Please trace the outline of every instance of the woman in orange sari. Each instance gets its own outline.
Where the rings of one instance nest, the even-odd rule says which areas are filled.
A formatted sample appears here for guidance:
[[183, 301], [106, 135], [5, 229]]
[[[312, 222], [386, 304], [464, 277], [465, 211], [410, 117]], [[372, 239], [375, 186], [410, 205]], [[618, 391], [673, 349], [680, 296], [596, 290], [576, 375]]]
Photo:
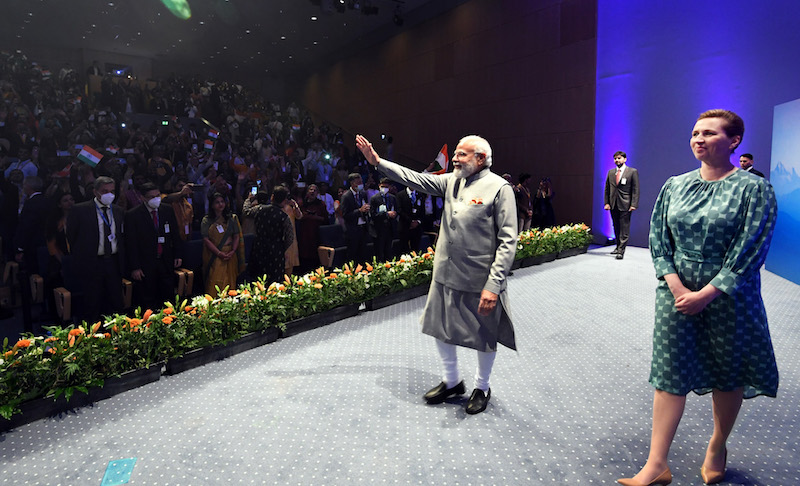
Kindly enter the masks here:
[[206, 293], [213, 296], [217, 295], [217, 288], [222, 291], [225, 287], [234, 288], [239, 274], [244, 271], [245, 266], [244, 249], [244, 241], [240, 224], [236, 215], [231, 213], [222, 194], [216, 192], [210, 197], [209, 213], [203, 219], [201, 223], [201, 233], [204, 241], [203, 250], [203, 271]]

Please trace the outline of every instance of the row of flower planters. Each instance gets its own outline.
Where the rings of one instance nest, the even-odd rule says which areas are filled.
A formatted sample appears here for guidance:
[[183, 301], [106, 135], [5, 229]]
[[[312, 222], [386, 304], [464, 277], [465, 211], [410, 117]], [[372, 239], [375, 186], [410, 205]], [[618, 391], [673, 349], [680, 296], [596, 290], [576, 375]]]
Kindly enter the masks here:
[[589, 245], [568, 249], [555, 253], [549, 253], [541, 255], [519, 259], [515, 260], [511, 270], [515, 269], [528, 267], [554, 261], [555, 260], [578, 255], [587, 252]]
[[[0, 417], [0, 433], [8, 430], [43, 418], [57, 416], [76, 408], [82, 407], [158, 380], [162, 374], [172, 375], [227, 358], [251, 349], [274, 342], [279, 338], [283, 338], [321, 327], [358, 314], [361, 304], [351, 304], [334, 308], [327, 311], [288, 322], [283, 330], [276, 328], [269, 328], [263, 331], [251, 333], [229, 343], [193, 350], [179, 357], [154, 364], [147, 368], [124, 373], [120, 376], [106, 379], [103, 386], [90, 388], [87, 393], [75, 393], [68, 399], [62, 395], [58, 399], [48, 398], [40, 398], [23, 403], [20, 407], [22, 413], [7, 419]], [[377, 297], [366, 302], [365, 306], [368, 312], [428, 294], [429, 283], [412, 287], [390, 294]], [[521, 268], [544, 263], [587, 252], [588, 246], [516, 260], [513, 268]]]

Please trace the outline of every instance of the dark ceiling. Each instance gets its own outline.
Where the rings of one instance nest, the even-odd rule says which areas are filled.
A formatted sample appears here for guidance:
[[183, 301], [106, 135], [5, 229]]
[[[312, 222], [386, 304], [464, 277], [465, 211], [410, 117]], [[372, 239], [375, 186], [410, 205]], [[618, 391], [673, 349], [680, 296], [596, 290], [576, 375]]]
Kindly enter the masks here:
[[[195, 66], [197, 72], [224, 74], [232, 78], [251, 78], [255, 76], [285, 77], [305, 74], [349, 48], [357, 51], [465, 2], [450, 0], [4, 0], [0, 19], [0, 48], [8, 50], [31, 46], [94, 50], [145, 57], [160, 65]], [[188, 19], [178, 18], [189, 12]]]

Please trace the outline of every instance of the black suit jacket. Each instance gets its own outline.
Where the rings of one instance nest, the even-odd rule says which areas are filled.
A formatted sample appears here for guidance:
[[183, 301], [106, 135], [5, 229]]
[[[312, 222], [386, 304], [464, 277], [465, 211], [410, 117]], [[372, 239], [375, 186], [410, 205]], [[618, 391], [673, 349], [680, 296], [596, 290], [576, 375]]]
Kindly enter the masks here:
[[[376, 228], [376, 230], [381, 229], [388, 225], [393, 232], [397, 223], [397, 217], [394, 219], [390, 219], [387, 214], [388, 211], [393, 211], [398, 212], [398, 203], [396, 197], [393, 195], [388, 193], [385, 195], [378, 193], [371, 198], [370, 203], [370, 212], [373, 224]], [[380, 206], [384, 204], [386, 205], [386, 212], [379, 212]]]
[[[413, 203], [406, 189], [403, 190], [397, 193], [399, 220], [400, 229], [404, 231], [408, 231], [412, 221], [417, 220], [421, 223], [425, 213], [425, 210], [423, 194], [419, 192], [416, 193], [416, 201]], [[415, 208], [417, 212], [413, 212]]]
[[359, 227], [358, 221], [360, 217], [363, 217], [365, 221], [368, 219], [368, 215], [360, 213], [359, 209], [361, 205], [368, 202], [366, 191], [360, 191], [361, 204], [356, 200], [352, 190], [349, 189], [342, 195], [340, 203], [341, 205], [343, 218], [345, 222], [345, 227], [348, 231]]
[[640, 187], [639, 186], [638, 170], [626, 166], [620, 178], [620, 184], [616, 183], [616, 168], [612, 169], [608, 172], [604, 194], [604, 204], [609, 204], [612, 210], [623, 211], [629, 211], [631, 207], [638, 208]]
[[19, 221], [16, 231], [14, 241], [16, 251], [23, 250], [26, 264], [30, 272], [38, 272], [37, 248], [46, 245], [44, 228], [48, 210], [49, 199], [41, 193], [35, 195], [25, 202], [23, 209], [19, 216]]
[[752, 167], [747, 171], [749, 172], [760, 177], [764, 178], [765, 176], [763, 173]]
[[[97, 206], [93, 198], [91, 200], [74, 205], [68, 216], [66, 230], [70, 248], [70, 252], [74, 261], [73, 267], [90, 271], [97, 267], [98, 248], [100, 241]], [[120, 274], [124, 274], [125, 254], [124, 223], [125, 216], [121, 206], [111, 205], [117, 243], [117, 254], [119, 258]]]
[[126, 249], [129, 273], [140, 268], [145, 274], [152, 273], [158, 262], [157, 252], [158, 246], [158, 238], [163, 237], [161, 261], [165, 261], [168, 267], [172, 268], [174, 259], [183, 257], [183, 242], [179, 235], [180, 231], [173, 210], [169, 205], [161, 204], [157, 210], [159, 227], [157, 231], [150, 210], [144, 203], [126, 212], [125, 218], [125, 229]]

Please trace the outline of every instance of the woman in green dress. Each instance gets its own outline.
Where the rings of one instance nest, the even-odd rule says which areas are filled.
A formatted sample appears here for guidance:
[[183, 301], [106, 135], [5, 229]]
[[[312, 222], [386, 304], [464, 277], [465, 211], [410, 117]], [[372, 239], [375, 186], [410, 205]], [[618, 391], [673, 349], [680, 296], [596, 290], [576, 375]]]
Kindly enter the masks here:
[[658, 197], [652, 214], [649, 243], [658, 280], [650, 382], [655, 388], [651, 442], [647, 463], [634, 478], [618, 480], [623, 485], [670, 484], [672, 477], [667, 462], [669, 449], [683, 413], [688, 391], [703, 394], [711, 392], [714, 427], [700, 472], [706, 485], [724, 480], [727, 458], [726, 441], [733, 427], [743, 400], [759, 395], [776, 396], [778, 384], [778, 374], [760, 288], [760, 269], [765, 260], [777, 215], [777, 206], [772, 186], [766, 180], [739, 169], [730, 162], [731, 155], [742, 139], [745, 125], [739, 116], [727, 110], [711, 110], [699, 115], [689, 142], [695, 157], [702, 162], [700, 169], [668, 179]]

